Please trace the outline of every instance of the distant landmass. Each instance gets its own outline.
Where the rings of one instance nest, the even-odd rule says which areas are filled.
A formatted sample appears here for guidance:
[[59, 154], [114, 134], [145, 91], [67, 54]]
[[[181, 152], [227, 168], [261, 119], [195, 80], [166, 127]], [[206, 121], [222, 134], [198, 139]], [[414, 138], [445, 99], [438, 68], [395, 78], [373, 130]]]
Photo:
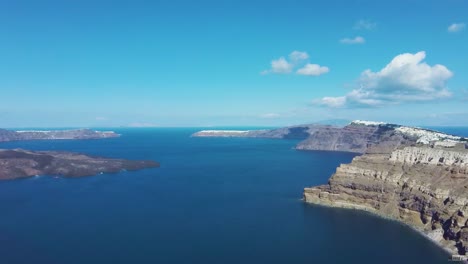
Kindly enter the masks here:
[[[54, 175], [66, 177], [75, 177], [90, 176], [102, 173], [115, 173], [124, 170], [137, 170], [147, 168], [159, 167], [159, 163], [152, 161], [138, 161], [119, 159], [112, 159], [100, 157], [93, 157], [78, 153], [62, 151], [34, 151], [19, 149], [0, 149], [0, 180], [12, 179], [29, 177], [39, 175]], [[35, 130], [16, 131], [0, 129], [0, 142], [28, 140], [62, 140], [66, 139], [73, 140], [113, 138], [121, 136], [113, 131], [95, 131], [88, 129], [66, 130], [41, 131]]]
[[25, 130], [17, 131], [2, 129], [0, 129], [0, 142], [8, 141], [31, 140], [39, 140], [78, 139], [94, 139], [113, 138], [121, 136], [113, 131], [96, 131], [88, 129], [62, 130], [52, 130], [48, 131], [36, 130]]
[[299, 150], [311, 150], [342, 151], [363, 154], [354, 158], [351, 163], [341, 165], [330, 179], [328, 184], [304, 189], [304, 202], [334, 207], [352, 208], [367, 211], [405, 223], [420, 231], [439, 245], [453, 254], [468, 255], [468, 142], [466, 138], [426, 129], [385, 123], [355, 120], [343, 127], [316, 124], [295, 126], [270, 130], [248, 130], [244, 131], [210, 130], [199, 131], [191, 136], [198, 137], [259, 137], [285, 139], [289, 138], [304, 139], [295, 146]]
[[77, 177], [90, 176], [102, 173], [115, 173], [124, 170], [137, 170], [147, 168], [152, 168], [159, 167], [159, 163], [152, 161], [138, 161], [119, 159], [113, 159], [98, 157], [93, 157], [78, 153], [62, 151], [31, 151], [19, 149], [11, 150], [0, 150], [0, 180], [22, 178], [40, 175], [57, 175], [67, 177]]
[[299, 150], [321, 150], [351, 152], [362, 154], [367, 152], [378, 153], [388, 153], [397, 146], [424, 143], [428, 143], [434, 141], [448, 142], [461, 140], [464, 138], [426, 129], [404, 126], [379, 122], [373, 122], [356, 120], [343, 127], [315, 124], [292, 126], [283, 128], [267, 130], [204, 130], [194, 133], [192, 137], [241, 137], [264, 138], [293, 139], [304, 139], [295, 148]]

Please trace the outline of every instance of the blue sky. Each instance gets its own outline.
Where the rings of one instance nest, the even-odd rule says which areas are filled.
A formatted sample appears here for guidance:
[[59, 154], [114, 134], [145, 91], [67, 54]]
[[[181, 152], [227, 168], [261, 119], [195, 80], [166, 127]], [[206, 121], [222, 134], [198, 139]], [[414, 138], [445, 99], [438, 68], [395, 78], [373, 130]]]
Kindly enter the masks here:
[[369, 1], [363, 0], [319, 1], [40, 1], [2, 0], [0, 6], [0, 127], [141, 126], [204, 126], [249, 125], [274, 126], [307, 123], [327, 119], [365, 119], [417, 125], [468, 125], [468, 32], [465, 25], [468, 21], [468, 2], [463, 0], [441, 0]]

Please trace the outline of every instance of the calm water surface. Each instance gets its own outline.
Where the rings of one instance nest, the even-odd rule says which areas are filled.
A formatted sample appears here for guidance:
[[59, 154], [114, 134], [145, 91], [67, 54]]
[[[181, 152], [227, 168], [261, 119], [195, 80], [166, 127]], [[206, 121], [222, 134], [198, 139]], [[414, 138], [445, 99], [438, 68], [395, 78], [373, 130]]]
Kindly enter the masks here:
[[23, 148], [39, 150], [69, 150], [95, 155], [133, 159], [153, 159], [161, 162], [161, 168], [73, 179], [44, 176], [26, 179], [0, 182], [0, 263], [95, 264], [114, 263], [363, 263], [447, 263], [447, 254], [406, 226], [356, 211], [326, 208], [304, 204], [300, 199], [305, 186], [324, 184], [340, 163], [350, 162], [354, 155], [348, 153], [320, 152], [302, 152], [291, 149], [298, 142], [289, 140], [222, 138], [192, 138], [188, 136], [198, 129], [121, 129], [122, 137], [114, 139], [82, 141], [39, 141], [1, 143], [0, 148]]

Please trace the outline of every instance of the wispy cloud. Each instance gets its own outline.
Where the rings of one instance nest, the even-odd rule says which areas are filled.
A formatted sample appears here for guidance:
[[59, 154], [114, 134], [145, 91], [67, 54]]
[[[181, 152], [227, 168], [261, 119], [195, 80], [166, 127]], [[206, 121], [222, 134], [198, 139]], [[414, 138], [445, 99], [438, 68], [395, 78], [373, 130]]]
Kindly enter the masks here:
[[277, 113], [268, 113], [260, 115], [260, 118], [271, 119], [273, 119], [281, 117], [281, 115]]
[[454, 23], [452, 24], [447, 28], [448, 32], [452, 33], [459, 32], [465, 29], [466, 28], [466, 24], [464, 23]]
[[289, 73], [291, 72], [293, 68], [293, 64], [289, 62], [283, 57], [280, 58], [272, 61], [271, 64], [271, 72], [274, 73], [284, 74]]
[[308, 53], [306, 52], [296, 51], [294, 51], [290, 53], [289, 57], [292, 62], [299, 62], [308, 59], [309, 57]]
[[370, 20], [362, 19], [356, 22], [353, 28], [353, 29], [358, 30], [373, 30], [377, 27], [377, 23]]
[[346, 44], [363, 44], [365, 43], [365, 39], [364, 38], [360, 36], [357, 36], [353, 38], [344, 38], [340, 40], [341, 43]]
[[427, 53], [423, 51], [414, 54], [408, 53], [398, 55], [388, 64], [378, 72], [374, 72], [368, 69], [362, 72], [359, 81], [360, 88], [355, 89], [343, 96], [335, 97], [324, 97], [314, 101], [317, 104], [330, 107], [374, 107], [389, 104], [396, 104], [406, 102], [412, 102], [436, 100], [450, 97], [451, 94], [446, 87], [446, 82], [454, 75], [446, 66], [438, 64], [431, 66], [424, 62]]
[[296, 70], [296, 74], [303, 75], [314, 76], [318, 76], [329, 72], [329, 67], [323, 66], [316, 64], [312, 64], [308, 62], [309, 56], [307, 52], [299, 51], [292, 51], [289, 55], [287, 60], [284, 56], [277, 59], [271, 61], [271, 68], [267, 70], [262, 71], [261, 74], [289, 74]]

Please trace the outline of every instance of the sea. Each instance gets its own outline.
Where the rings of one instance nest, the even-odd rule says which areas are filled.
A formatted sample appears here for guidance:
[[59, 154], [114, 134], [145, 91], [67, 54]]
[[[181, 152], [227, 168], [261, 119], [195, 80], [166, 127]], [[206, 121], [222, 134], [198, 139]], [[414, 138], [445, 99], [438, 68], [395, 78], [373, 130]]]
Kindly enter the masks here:
[[[66, 140], [7, 142], [0, 144], [0, 148], [20, 148], [36, 150], [61, 150], [81, 152], [91, 155], [131, 159], [150, 159], [162, 163], [160, 168], [130, 171], [79, 178], [65, 178], [49, 175], [0, 182], [0, 264], [54, 264], [181, 263], [220, 264], [237, 263], [424, 263], [447, 263], [449, 255], [424, 237], [405, 225], [356, 210], [329, 208], [306, 204], [301, 200], [304, 187], [325, 184], [340, 164], [350, 162], [355, 155], [350, 153], [315, 151], [297, 151], [293, 149], [298, 140], [238, 138], [197, 138], [189, 136], [201, 128], [121, 128], [112, 130], [123, 135], [119, 138], [96, 140]], [[436, 128], [444, 131], [468, 137], [468, 128]]]

